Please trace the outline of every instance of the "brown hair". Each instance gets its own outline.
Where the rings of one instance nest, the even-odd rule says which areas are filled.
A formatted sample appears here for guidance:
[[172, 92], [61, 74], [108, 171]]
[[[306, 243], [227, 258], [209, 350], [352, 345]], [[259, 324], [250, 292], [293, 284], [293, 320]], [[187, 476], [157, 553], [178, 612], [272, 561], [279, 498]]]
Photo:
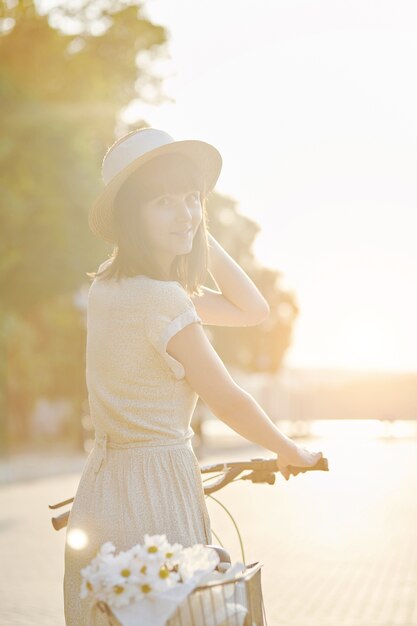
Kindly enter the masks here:
[[195, 189], [200, 191], [203, 213], [201, 222], [195, 234], [191, 251], [187, 254], [177, 256], [172, 263], [169, 280], [178, 280], [189, 294], [201, 293], [200, 288], [206, 278], [208, 269], [208, 245], [207, 226], [208, 220], [206, 206], [207, 193], [203, 174], [193, 161], [181, 153], [171, 153], [156, 157], [139, 168], [126, 180], [119, 190], [114, 201], [113, 222], [116, 242], [111, 256], [112, 262], [103, 271], [87, 273], [91, 278], [116, 279], [143, 274], [155, 279], [161, 280], [160, 269], [147, 248], [147, 242], [141, 228], [141, 203], [146, 202], [164, 193], [175, 192], [182, 192]]

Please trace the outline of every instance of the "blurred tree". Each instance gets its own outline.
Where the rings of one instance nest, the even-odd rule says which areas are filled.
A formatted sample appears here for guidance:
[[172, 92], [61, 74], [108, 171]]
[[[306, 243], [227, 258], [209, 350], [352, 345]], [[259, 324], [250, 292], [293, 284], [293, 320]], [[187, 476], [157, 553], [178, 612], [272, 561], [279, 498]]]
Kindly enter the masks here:
[[31, 435], [31, 425], [29, 421], [36, 399], [45, 398], [52, 400], [69, 399], [73, 407], [75, 417], [66, 426], [65, 432], [71, 441], [81, 447], [83, 443], [79, 426], [80, 408], [86, 396], [85, 377], [85, 328], [83, 319], [74, 303], [74, 296], [69, 293], [57, 296], [34, 305], [25, 315], [19, 318], [19, 322], [9, 335], [7, 360], [10, 374], [7, 387], [7, 400], [10, 424], [10, 444], [15, 447]]
[[[88, 272], [111, 251], [111, 246], [95, 238], [86, 226], [88, 209], [99, 190], [101, 158], [117, 134], [131, 129], [121, 124], [119, 114], [133, 99], [156, 102], [164, 97], [160, 94], [161, 78], [153, 74], [153, 65], [164, 53], [166, 30], [145, 18], [142, 6], [134, 2], [110, 0], [84, 0], [61, 2], [42, 16], [32, 0], [10, 1], [0, 3], [0, 167], [1, 204], [0, 217], [0, 288], [3, 295], [0, 316], [0, 340], [8, 358], [0, 360], [0, 395], [1, 443], [6, 441], [4, 394], [1, 390], [8, 379], [8, 409], [13, 420], [15, 438], [24, 437], [28, 431], [27, 416], [40, 394], [51, 398], [61, 395], [71, 398], [74, 404], [74, 441], [82, 442], [80, 416], [85, 405], [85, 328], [73, 296]], [[251, 248], [259, 230], [259, 226], [236, 211], [236, 201], [213, 192], [208, 205], [210, 230], [259, 287], [271, 306], [271, 315], [261, 326], [246, 328], [209, 327], [214, 345], [225, 362], [252, 371], [277, 372], [290, 341], [292, 323], [298, 311], [293, 294], [284, 292], [280, 285], [281, 273], [257, 265]], [[147, 126], [146, 121], [136, 119], [133, 128]]]
[[[86, 226], [88, 208], [99, 189], [101, 159], [108, 145], [113, 142], [118, 113], [146, 86], [145, 77], [153, 86], [157, 80], [150, 74], [149, 65], [142, 71], [136, 60], [139, 53], [162, 45], [166, 40], [165, 30], [144, 18], [138, 6], [112, 2], [86, 2], [77, 11], [68, 9], [64, 2], [47, 16], [38, 15], [31, 0], [19, 0], [3, 19], [15, 24], [0, 37], [0, 183], [2, 191], [0, 221], [2, 236], [0, 275], [0, 288], [5, 295], [3, 310], [23, 311], [44, 298], [76, 288], [87, 267], [93, 265], [104, 244], [93, 237]], [[63, 22], [67, 13], [78, 17], [78, 35], [68, 35], [51, 26], [47, 18]], [[97, 24], [107, 28], [99, 35], [91, 34]]]
[[275, 373], [280, 369], [286, 349], [290, 346], [292, 328], [299, 311], [295, 295], [281, 287], [280, 282], [282, 275], [279, 271], [260, 266], [253, 254], [252, 247], [260, 228], [257, 223], [238, 213], [236, 201], [215, 192], [210, 196], [207, 206], [210, 230], [214, 236], [245, 271], [257, 286], [270, 305], [271, 312], [268, 318], [260, 325], [251, 327], [228, 327], [210, 326], [210, 335], [216, 350], [225, 362], [250, 372], [263, 372]]
[[[152, 75], [152, 61], [165, 52], [166, 32], [163, 27], [153, 24], [144, 16], [142, 6], [134, 3], [99, 0], [78, 3], [62, 2], [47, 14], [41, 16], [32, 0], [1, 2], [0, 9], [0, 178], [1, 198], [0, 221], [0, 288], [2, 295], [0, 318], [0, 341], [3, 355], [7, 350], [8, 329], [22, 318], [25, 325], [32, 311], [45, 302], [53, 308], [55, 296], [74, 292], [85, 275], [108, 250], [108, 245], [94, 237], [86, 227], [88, 209], [99, 188], [101, 159], [108, 145], [113, 142], [120, 110], [134, 98], [149, 98], [149, 87], [154, 95], [162, 80]], [[9, 365], [1, 359], [0, 403], [1, 437], [4, 452], [6, 434], [5, 378], [14, 374]], [[52, 343], [59, 343], [61, 330], [56, 316], [52, 316], [48, 349], [54, 354]], [[52, 359], [49, 366], [54, 370], [55, 364]]]

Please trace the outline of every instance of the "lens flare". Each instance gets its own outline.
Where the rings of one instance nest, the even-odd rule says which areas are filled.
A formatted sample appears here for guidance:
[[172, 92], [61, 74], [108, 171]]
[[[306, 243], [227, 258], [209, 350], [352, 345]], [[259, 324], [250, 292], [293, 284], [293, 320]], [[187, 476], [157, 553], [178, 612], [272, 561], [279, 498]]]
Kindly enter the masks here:
[[83, 529], [75, 528], [69, 531], [67, 537], [67, 544], [72, 548], [76, 550], [80, 550], [84, 548], [88, 542], [88, 538], [86, 533]]

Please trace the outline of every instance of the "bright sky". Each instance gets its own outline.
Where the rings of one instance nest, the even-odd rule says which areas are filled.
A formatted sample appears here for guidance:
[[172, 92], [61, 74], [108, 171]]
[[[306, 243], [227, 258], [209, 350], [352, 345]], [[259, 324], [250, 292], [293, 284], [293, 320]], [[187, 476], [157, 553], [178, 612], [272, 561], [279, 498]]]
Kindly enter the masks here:
[[417, 64], [417, 5], [414, 0], [260, 0], [146, 0], [145, 11], [153, 21], [168, 28], [171, 62], [160, 66], [159, 71], [174, 74], [163, 83], [165, 92], [174, 102], [156, 106], [140, 105], [137, 114], [151, 125], [168, 131], [175, 139], [198, 138], [214, 144], [223, 155], [223, 169], [216, 189], [238, 200], [239, 211], [257, 221], [263, 228], [256, 241], [255, 254], [266, 265], [284, 272], [283, 286], [295, 291], [301, 311], [294, 329], [293, 344], [284, 361], [290, 367], [333, 367], [417, 371], [417, 181], [417, 90], [415, 76]]
[[417, 7], [415, 1], [353, 0], [315, 0], [263, 0], [258, 4], [241, 0], [148, 0], [145, 6], [149, 18], [169, 29], [170, 72], [176, 73], [164, 83], [164, 90], [175, 102], [156, 106], [140, 106], [139, 114], [153, 126], [164, 129], [176, 139], [197, 138], [213, 143], [223, 155], [223, 170], [216, 189], [237, 199], [240, 212], [258, 221], [263, 229], [256, 241], [255, 254], [266, 265], [284, 272], [284, 286], [295, 291], [301, 310], [295, 327], [293, 344], [286, 356], [285, 365], [417, 371], [417, 129], [416, 125]]

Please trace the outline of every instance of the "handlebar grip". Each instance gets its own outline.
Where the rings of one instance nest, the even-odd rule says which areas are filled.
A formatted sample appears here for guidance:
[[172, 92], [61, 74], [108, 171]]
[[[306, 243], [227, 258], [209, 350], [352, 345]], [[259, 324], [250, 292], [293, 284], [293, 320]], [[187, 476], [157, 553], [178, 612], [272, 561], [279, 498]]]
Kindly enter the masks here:
[[68, 511], [56, 517], [52, 517], [51, 520], [53, 526], [55, 530], [59, 530], [67, 526], [70, 512]]
[[329, 471], [328, 464], [328, 459], [322, 456], [315, 465], [306, 467], [299, 467], [290, 465], [286, 466], [290, 474], [296, 475], [301, 472], [304, 473], [308, 471], [320, 470], [323, 471]]

